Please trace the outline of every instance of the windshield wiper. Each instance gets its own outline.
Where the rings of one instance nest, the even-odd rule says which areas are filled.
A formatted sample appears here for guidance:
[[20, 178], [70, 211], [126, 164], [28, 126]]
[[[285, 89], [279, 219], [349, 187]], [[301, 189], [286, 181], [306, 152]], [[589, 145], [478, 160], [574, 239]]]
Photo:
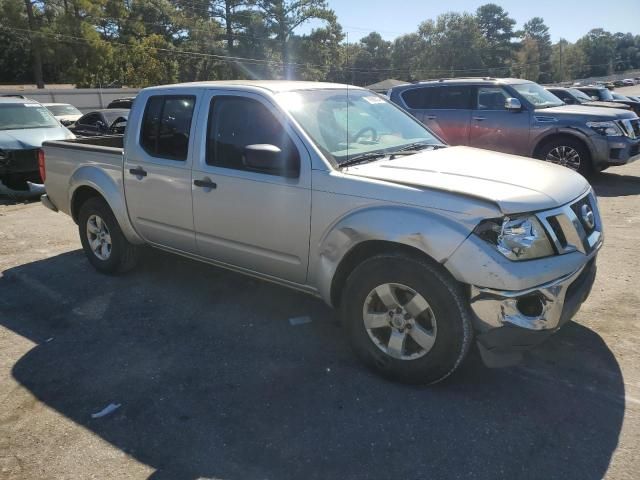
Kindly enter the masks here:
[[434, 150], [441, 148], [445, 148], [447, 146], [440, 144], [431, 144], [419, 143], [415, 143], [406, 146], [396, 151], [388, 153], [390, 159], [394, 159], [396, 156], [403, 155], [411, 155], [416, 153], [427, 148], [430, 148]]
[[371, 152], [357, 155], [339, 164], [340, 167], [345, 167], [368, 162], [386, 157], [387, 155], [386, 153], [378, 152]]

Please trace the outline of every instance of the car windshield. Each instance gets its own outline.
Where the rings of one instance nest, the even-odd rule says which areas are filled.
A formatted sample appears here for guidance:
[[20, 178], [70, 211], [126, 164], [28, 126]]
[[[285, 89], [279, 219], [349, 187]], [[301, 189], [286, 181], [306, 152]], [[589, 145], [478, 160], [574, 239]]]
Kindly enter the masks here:
[[52, 113], [56, 116], [75, 115], [81, 115], [82, 113], [75, 107], [71, 105], [49, 105], [45, 107]]
[[535, 83], [525, 83], [521, 84], [515, 84], [511, 85], [514, 89], [536, 108], [545, 108], [564, 105], [564, 102], [543, 87]]
[[366, 90], [331, 89], [284, 92], [277, 95], [278, 103], [293, 116], [324, 154], [339, 165], [364, 155], [384, 154], [404, 149], [418, 148], [423, 145], [444, 145], [439, 140], [417, 121], [381, 96]]
[[27, 103], [23, 104], [15, 103], [9, 104], [0, 104], [0, 130], [24, 129], [43, 128], [58, 127], [59, 123], [51, 113], [46, 108], [39, 104], [35, 103]]
[[623, 95], [615, 93], [612, 93], [612, 97], [616, 100], [620, 100], [625, 101], [631, 100], [629, 98]]
[[573, 89], [569, 89], [569, 92], [581, 103], [590, 102], [594, 100], [581, 91], [577, 89], [571, 88]]

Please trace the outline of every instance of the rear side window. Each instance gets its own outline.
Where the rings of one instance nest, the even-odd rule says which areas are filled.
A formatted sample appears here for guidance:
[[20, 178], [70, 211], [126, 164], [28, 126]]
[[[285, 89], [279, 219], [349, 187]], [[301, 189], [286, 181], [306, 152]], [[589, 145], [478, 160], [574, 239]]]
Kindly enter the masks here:
[[149, 154], [155, 157], [181, 161], [187, 160], [189, 137], [195, 102], [195, 96], [151, 96], [148, 101], [143, 119], [140, 137], [141, 146]]
[[208, 165], [239, 170], [250, 170], [243, 162], [244, 153], [246, 145], [265, 144], [275, 145], [284, 152], [296, 152], [296, 148], [289, 136], [281, 124], [264, 105], [253, 99], [231, 96], [222, 96], [213, 98], [209, 118], [206, 161]]
[[471, 109], [471, 89], [467, 86], [443, 86], [441, 87], [429, 87], [412, 89], [404, 92], [403, 98], [408, 107], [414, 109], [435, 109], [444, 110]]

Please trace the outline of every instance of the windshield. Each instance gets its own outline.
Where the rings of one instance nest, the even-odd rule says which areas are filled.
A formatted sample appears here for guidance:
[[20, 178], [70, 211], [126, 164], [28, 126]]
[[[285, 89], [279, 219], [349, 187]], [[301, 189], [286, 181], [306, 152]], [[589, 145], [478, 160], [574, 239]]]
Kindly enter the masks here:
[[23, 129], [58, 127], [59, 123], [46, 108], [39, 104], [33, 103], [22, 104], [13, 103], [9, 104], [0, 104], [0, 130]]
[[541, 86], [535, 83], [524, 83], [522, 84], [515, 84], [511, 85], [515, 90], [536, 108], [545, 108], [564, 105], [564, 102], [547, 90]]
[[439, 140], [417, 121], [384, 98], [366, 90], [331, 89], [284, 92], [277, 95], [279, 104], [291, 114], [321, 150], [325, 154], [339, 165], [361, 155], [396, 151], [417, 144], [427, 144], [444, 145]]
[[615, 93], [612, 93], [612, 97], [616, 100], [620, 100], [625, 101], [631, 100], [629, 98], [623, 95]]
[[82, 113], [75, 107], [71, 105], [50, 105], [45, 107], [55, 116], [76, 115], [82, 115]]
[[590, 102], [594, 100], [590, 98], [590, 97], [583, 92], [577, 89], [572, 88], [568, 91], [581, 103]]

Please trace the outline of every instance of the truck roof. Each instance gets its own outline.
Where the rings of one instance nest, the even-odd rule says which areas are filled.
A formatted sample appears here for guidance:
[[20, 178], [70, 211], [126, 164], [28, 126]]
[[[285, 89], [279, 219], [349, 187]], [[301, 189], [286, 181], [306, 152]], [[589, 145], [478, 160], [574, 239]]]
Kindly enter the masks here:
[[267, 90], [274, 93], [299, 90], [332, 89], [357, 89], [361, 90], [363, 88], [344, 84], [322, 82], [300, 81], [268, 80], [229, 80], [227, 81], [210, 81], [192, 82], [169, 85], [150, 87], [144, 90], [167, 89], [175, 89], [199, 87], [243, 89], [260, 89]]

